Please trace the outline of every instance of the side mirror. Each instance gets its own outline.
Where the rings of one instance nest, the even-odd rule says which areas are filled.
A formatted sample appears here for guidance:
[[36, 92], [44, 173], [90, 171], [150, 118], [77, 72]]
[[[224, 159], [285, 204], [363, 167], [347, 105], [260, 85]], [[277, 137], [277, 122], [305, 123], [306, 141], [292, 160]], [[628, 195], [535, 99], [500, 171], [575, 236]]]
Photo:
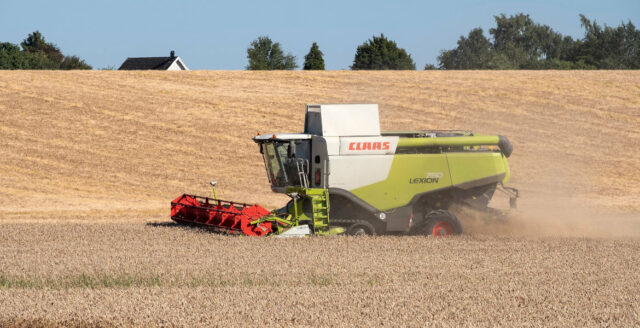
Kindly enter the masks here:
[[289, 142], [288, 153], [288, 157], [290, 158], [294, 158], [296, 155], [296, 148], [295, 141], [291, 141]]

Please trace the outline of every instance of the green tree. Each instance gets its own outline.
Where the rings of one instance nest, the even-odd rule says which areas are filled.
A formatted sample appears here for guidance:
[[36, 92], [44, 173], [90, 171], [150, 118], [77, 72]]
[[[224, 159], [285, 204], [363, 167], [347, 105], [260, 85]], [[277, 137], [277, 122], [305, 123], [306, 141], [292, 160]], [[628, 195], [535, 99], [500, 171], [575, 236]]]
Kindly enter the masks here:
[[52, 62], [43, 52], [37, 52], [33, 53], [21, 51], [19, 46], [11, 43], [0, 43], [0, 69], [7, 69], [11, 70], [20, 69], [54, 69], [59, 68], [57, 64]]
[[577, 46], [576, 53], [576, 58], [583, 61], [587, 64], [602, 69], [636, 69], [640, 68], [640, 33], [630, 21], [626, 24], [623, 23], [616, 28], [607, 26], [602, 27], [595, 22], [592, 22], [583, 15], [580, 15], [580, 19], [585, 31], [585, 35], [581, 43]]
[[46, 42], [45, 38], [38, 30], [26, 36], [28, 37], [21, 42], [22, 51], [18, 45], [7, 43], [0, 43], [0, 69], [90, 69], [93, 68], [83, 60], [76, 56], [64, 56], [58, 47], [51, 43]]
[[65, 56], [61, 64], [60, 65], [60, 69], [65, 70], [84, 69], [84, 70], [88, 69], [92, 69], [93, 68], [89, 65], [83, 60], [76, 56]]
[[388, 39], [382, 34], [378, 37], [375, 36], [358, 47], [356, 52], [353, 64], [351, 67], [352, 70], [415, 70], [415, 64], [409, 54], [403, 49], [398, 47], [396, 42]]
[[575, 41], [569, 37], [564, 37], [546, 25], [537, 24], [527, 15], [521, 13], [507, 17], [503, 14], [494, 17], [497, 26], [490, 29], [491, 41], [484, 36], [482, 29], [477, 28], [471, 31], [467, 37], [460, 37], [456, 48], [449, 50], [443, 50], [438, 58], [441, 68], [450, 69], [534, 69], [556, 67], [567, 67], [566, 62], [572, 61], [575, 56]]
[[283, 50], [278, 42], [274, 42], [267, 36], [260, 36], [257, 40], [252, 41], [250, 46], [247, 50], [247, 56], [249, 63], [246, 68], [249, 70], [292, 70], [298, 67], [295, 56], [291, 54], [284, 55]]
[[20, 49], [20, 47], [11, 43], [6, 42], [4, 43], [0, 43], [0, 69], [6, 70], [7, 69], [19, 69], [24, 68], [25, 63], [25, 59]]
[[571, 41], [570, 37], [563, 39], [562, 35], [546, 25], [537, 24], [527, 15], [521, 13], [519, 14], [507, 17], [503, 13], [499, 16], [494, 16], [496, 23], [496, 27], [490, 29], [490, 33], [493, 37], [493, 42], [492, 47], [497, 54], [504, 54], [515, 68], [526, 68], [533, 69], [542, 67], [544, 61], [560, 58], [562, 51], [563, 42]]
[[316, 42], [313, 42], [308, 54], [305, 56], [305, 60], [303, 68], [305, 70], [324, 70], [325, 67], [322, 50], [321, 52]]
[[65, 57], [57, 46], [51, 43], [46, 42], [45, 38], [39, 31], [35, 31], [27, 36], [21, 44], [24, 52], [34, 53], [41, 52], [45, 54], [53, 63], [61, 63]]
[[438, 59], [441, 68], [448, 69], [488, 69], [492, 58], [491, 45], [490, 41], [485, 37], [481, 28], [476, 28], [471, 31], [467, 37], [461, 36], [457, 43], [458, 44], [457, 48], [446, 51], [442, 51]]
[[580, 40], [574, 40], [568, 36], [564, 36], [546, 25], [537, 24], [527, 15], [521, 13], [508, 17], [503, 14], [495, 17], [496, 27], [490, 29], [491, 41], [484, 36], [481, 29], [475, 29], [470, 32], [468, 37], [461, 37], [455, 49], [443, 50], [438, 58], [440, 68], [449, 69], [594, 69], [640, 69], [640, 32], [630, 21], [617, 27], [601, 26], [580, 14], [580, 19], [586, 35]]

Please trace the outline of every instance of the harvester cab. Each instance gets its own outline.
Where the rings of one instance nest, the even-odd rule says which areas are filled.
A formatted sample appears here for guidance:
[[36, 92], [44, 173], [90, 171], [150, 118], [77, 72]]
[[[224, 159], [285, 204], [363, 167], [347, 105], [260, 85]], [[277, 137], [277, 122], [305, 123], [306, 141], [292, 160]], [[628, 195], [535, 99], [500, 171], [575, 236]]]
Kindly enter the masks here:
[[[507, 159], [514, 149], [506, 137], [495, 135], [478, 135], [468, 131], [417, 130], [413, 131], [381, 132], [377, 104], [325, 104], [321, 105], [307, 105], [303, 133], [269, 133], [257, 135], [253, 139], [259, 146], [272, 191], [289, 195], [293, 199], [281, 209], [270, 212], [263, 210], [240, 223], [247, 226], [242, 232], [261, 226], [258, 230], [287, 235], [307, 229], [312, 234], [333, 234], [344, 230], [349, 234], [374, 234], [378, 233], [444, 235], [461, 233], [463, 227], [450, 209], [456, 205], [468, 206], [479, 210], [487, 210], [495, 190], [501, 189], [510, 196], [510, 202], [513, 207], [518, 196], [516, 189], [502, 186], [509, 180], [510, 173]], [[204, 224], [218, 227], [231, 221], [217, 220], [214, 211], [206, 209], [211, 219]], [[176, 221], [201, 224], [182, 212], [177, 211]], [[203, 204], [176, 202], [184, 206], [208, 207], [209, 199]]]
[[273, 134], [270, 136], [261, 135], [253, 139], [259, 144], [261, 155], [262, 153], [267, 175], [273, 191], [284, 193], [287, 186], [292, 186], [309, 188], [310, 159], [311, 155], [311, 136], [304, 134]]

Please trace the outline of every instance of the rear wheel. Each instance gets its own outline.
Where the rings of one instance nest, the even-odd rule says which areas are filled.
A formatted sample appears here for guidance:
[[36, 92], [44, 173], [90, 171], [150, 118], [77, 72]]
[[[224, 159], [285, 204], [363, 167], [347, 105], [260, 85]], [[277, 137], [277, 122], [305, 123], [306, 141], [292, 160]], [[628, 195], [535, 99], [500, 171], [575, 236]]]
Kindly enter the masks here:
[[347, 228], [346, 233], [348, 235], [358, 236], [367, 235], [375, 235], [375, 230], [374, 226], [370, 223], [366, 221], [356, 221], [358, 222], [354, 223]]
[[425, 222], [422, 231], [424, 235], [439, 237], [449, 236], [459, 234], [463, 231], [459, 221], [455, 215], [447, 211], [443, 210], [437, 210], [428, 213], [425, 218]]

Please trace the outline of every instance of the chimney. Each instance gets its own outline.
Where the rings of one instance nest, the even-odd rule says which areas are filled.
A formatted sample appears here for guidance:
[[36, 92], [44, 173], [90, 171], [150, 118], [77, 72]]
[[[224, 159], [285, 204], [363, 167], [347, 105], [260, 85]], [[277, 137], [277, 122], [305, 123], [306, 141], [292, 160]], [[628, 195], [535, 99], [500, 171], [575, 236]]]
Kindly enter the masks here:
[[173, 49], [170, 53], [170, 58], [173, 58], [171, 59], [175, 58], [175, 52]]

